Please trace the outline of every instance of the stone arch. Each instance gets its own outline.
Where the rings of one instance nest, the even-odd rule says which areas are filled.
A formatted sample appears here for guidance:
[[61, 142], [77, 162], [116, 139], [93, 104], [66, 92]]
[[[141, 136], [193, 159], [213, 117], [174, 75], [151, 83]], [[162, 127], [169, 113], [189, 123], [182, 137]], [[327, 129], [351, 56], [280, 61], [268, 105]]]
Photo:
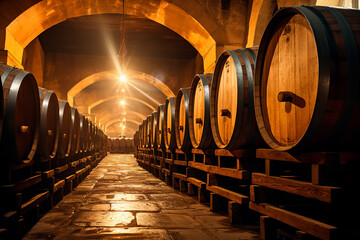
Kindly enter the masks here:
[[[118, 123], [116, 122], [121, 122], [121, 120], [116, 119], [112, 119], [114, 120], [111, 120], [105, 123], [104, 124], [105, 129], [106, 129], [113, 124]], [[128, 120], [125, 122], [131, 122], [135, 124], [140, 125], [141, 123], [135, 120]]]
[[[148, 117], [138, 112], [132, 111], [126, 111], [126, 120], [136, 120], [141, 121], [147, 118]], [[103, 125], [104, 122], [107, 122], [111, 120], [120, 118], [122, 115], [122, 113], [117, 113], [119, 114], [109, 114], [98, 119], [98, 122]]]
[[[8, 50], [12, 56], [16, 59], [18, 64], [21, 65], [24, 48], [34, 39], [43, 32], [53, 26], [70, 18], [88, 15], [112, 13], [117, 13], [122, 14], [123, 5], [121, 1], [107, 0], [97, 1], [99, 0], [63, 0], [59, 1], [49, 0], [43, 0], [29, 8], [12, 21], [6, 28], [5, 50]], [[206, 29], [193, 17], [182, 9], [171, 2], [166, 0], [150, 0], [146, 1], [136, 0], [125, 0], [125, 14], [147, 18], [160, 24], [172, 30], [177, 33], [190, 43], [200, 54], [203, 57], [204, 69], [208, 69], [216, 61], [216, 43], [214, 39]]]
[[[105, 71], [93, 74], [87, 77], [80, 81], [69, 90], [67, 94], [67, 100], [72, 107], [74, 103], [74, 98], [77, 94], [90, 85], [99, 81], [110, 79], [115, 79], [119, 77], [119, 74], [117, 70], [108, 70], [110, 71]], [[142, 72], [134, 71], [129, 71], [126, 73], [128, 79], [135, 78], [147, 82], [155, 87], [161, 91], [166, 97], [166, 98], [175, 96], [171, 89], [164, 83], [158, 79], [148, 74]]]
[[[120, 98], [117, 96], [113, 96], [111, 97], [102, 99], [97, 101], [90, 105], [89, 104], [88, 110], [90, 114], [91, 112], [91, 110], [97, 106], [105, 102], [117, 99]], [[150, 104], [149, 103], [139, 99], [132, 97], [126, 97], [126, 99], [133, 101], [139, 102], [140, 103], [151, 109], [152, 111], [156, 111], [155, 107], [154, 107]]]

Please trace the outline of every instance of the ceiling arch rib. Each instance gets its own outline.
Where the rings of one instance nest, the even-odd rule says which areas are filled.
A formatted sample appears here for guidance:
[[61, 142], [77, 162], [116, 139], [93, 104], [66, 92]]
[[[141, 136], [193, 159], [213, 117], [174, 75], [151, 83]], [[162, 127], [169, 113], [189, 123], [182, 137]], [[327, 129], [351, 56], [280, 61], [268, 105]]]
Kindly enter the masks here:
[[[75, 96], [87, 87], [97, 82], [106, 80], [111, 79], [119, 79], [119, 74], [117, 70], [111, 70], [109, 71], [105, 71], [93, 74], [85, 78], [79, 82], [70, 89], [67, 94], [68, 101], [71, 106], [75, 105], [74, 104], [74, 100]], [[139, 79], [148, 83], [152, 85], [161, 91], [166, 97], [166, 98], [175, 96], [171, 89], [164, 83], [158, 79], [148, 74], [134, 71], [127, 72], [128, 81], [131, 81], [131, 79]]]
[[[70, 18], [88, 15], [111, 13], [123, 14], [123, 7], [121, 1], [105, 0], [100, 1], [96, 0], [63, 0], [59, 1], [47, 0], [43, 0], [29, 8], [21, 14], [6, 27], [5, 50], [8, 50], [12, 56], [16, 59], [18, 64], [21, 65], [24, 48], [41, 33], [53, 26]], [[206, 70], [214, 65], [216, 58], [216, 43], [214, 39], [210, 34], [196, 19], [179, 7], [172, 3], [166, 0], [150, 0], [146, 1], [136, 0], [125, 0], [125, 14], [147, 18], [158, 23], [163, 25], [177, 33], [190, 43], [200, 54], [203, 58], [204, 68]]]
[[[102, 99], [97, 101], [90, 105], [89, 105], [88, 109], [91, 114], [92, 109], [102, 104], [103, 103], [117, 99], [119, 99], [120, 101], [121, 98], [117, 96], [113, 96], [111, 97]], [[149, 103], [137, 98], [131, 97], [126, 97], [126, 100], [135, 101], [140, 103], [144, 105], [153, 111], [157, 110], [155, 108], [155, 107], [150, 104]]]
[[[125, 119], [129, 119], [139, 121], [137, 122], [142, 122], [145, 118], [146, 120], [146, 116], [140, 113], [133, 111], [126, 111], [126, 114]], [[109, 121], [117, 118], [118, 119], [123, 116], [122, 113], [117, 113], [119, 114], [109, 114], [100, 118], [99, 117], [99, 121], [102, 125], [104, 123], [102, 122], [107, 122]]]

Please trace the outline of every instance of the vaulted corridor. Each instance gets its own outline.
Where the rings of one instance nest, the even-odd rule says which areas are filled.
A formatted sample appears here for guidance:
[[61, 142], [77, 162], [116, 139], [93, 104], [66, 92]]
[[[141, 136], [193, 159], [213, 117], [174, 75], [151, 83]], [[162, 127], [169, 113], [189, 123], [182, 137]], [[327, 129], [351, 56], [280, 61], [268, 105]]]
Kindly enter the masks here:
[[239, 239], [246, 240], [259, 239], [258, 229], [238, 228], [230, 226], [227, 216], [211, 212], [208, 206], [199, 203], [194, 199], [173, 189], [137, 165], [136, 159], [132, 155], [118, 154], [110, 154], [100, 162], [98, 166], [94, 168], [88, 177], [60, 202], [45, 215], [39, 221], [27, 234], [23, 239], [162, 239]]

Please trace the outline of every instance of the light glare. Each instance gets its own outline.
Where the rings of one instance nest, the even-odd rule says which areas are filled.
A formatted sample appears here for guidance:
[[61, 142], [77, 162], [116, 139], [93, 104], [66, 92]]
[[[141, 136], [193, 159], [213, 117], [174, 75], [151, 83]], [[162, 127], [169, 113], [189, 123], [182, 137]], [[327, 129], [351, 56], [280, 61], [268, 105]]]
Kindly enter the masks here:
[[124, 83], [128, 80], [127, 79], [125, 75], [123, 73], [120, 77], [120, 81]]

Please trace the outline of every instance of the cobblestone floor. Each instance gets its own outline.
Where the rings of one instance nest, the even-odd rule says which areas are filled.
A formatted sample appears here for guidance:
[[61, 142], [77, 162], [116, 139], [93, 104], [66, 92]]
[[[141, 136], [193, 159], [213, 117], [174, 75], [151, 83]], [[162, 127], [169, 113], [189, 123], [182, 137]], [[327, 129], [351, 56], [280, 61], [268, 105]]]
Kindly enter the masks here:
[[82, 183], [53, 208], [27, 233], [23, 239], [161, 239], [193, 239], [197, 240], [210, 239], [235, 239], [248, 240], [259, 239], [259, 233], [252, 228], [236, 228], [229, 225], [227, 216], [211, 212], [208, 206], [201, 204], [195, 199], [177, 191], [138, 166], [135, 158], [131, 155], [110, 154], [105, 158], [99, 164]]

